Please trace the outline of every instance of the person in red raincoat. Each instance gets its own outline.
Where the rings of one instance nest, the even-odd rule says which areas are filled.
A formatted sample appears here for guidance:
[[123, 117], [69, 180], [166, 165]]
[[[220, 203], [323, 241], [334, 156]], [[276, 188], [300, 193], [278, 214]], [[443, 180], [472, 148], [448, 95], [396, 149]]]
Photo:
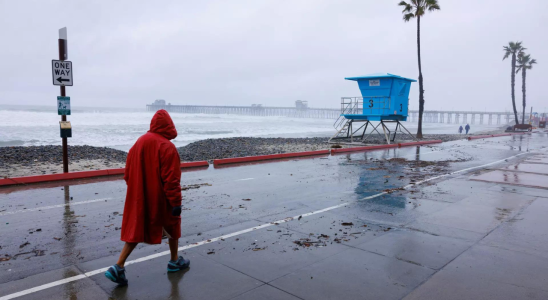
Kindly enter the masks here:
[[127, 284], [124, 265], [127, 259], [138, 243], [160, 244], [164, 234], [168, 237], [171, 259], [168, 263], [168, 272], [175, 272], [187, 268], [190, 264], [189, 260], [177, 255], [178, 241], [181, 235], [181, 205], [182, 199], [180, 182], [181, 178], [180, 159], [176, 146], [169, 140], [176, 138], [177, 132], [174, 123], [166, 110], [158, 110], [152, 118], [149, 131], [138, 139], [129, 152], [127, 157], [124, 180], [128, 183], [121, 232], [121, 239], [125, 244], [119, 258], [118, 262], [107, 270], [104, 276], [121, 285]]

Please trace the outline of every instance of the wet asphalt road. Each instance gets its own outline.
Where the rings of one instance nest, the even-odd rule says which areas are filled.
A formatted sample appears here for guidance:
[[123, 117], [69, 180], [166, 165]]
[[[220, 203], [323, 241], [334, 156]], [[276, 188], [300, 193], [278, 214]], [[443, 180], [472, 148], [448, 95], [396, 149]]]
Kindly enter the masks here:
[[[184, 191], [181, 247], [224, 235], [346, 203], [342, 207], [241, 234], [237, 236], [190, 248], [182, 253], [192, 261], [191, 270], [178, 274], [166, 274], [167, 256], [152, 258], [127, 267], [130, 287], [117, 288], [100, 274], [25, 295], [22, 299], [60, 298], [97, 299], [167, 299], [363, 299], [401, 299], [419, 287], [427, 286], [432, 279], [441, 280], [437, 274], [458, 256], [473, 261], [486, 252], [491, 257], [508, 254], [484, 245], [475, 247], [495, 229], [537, 203], [540, 197], [546, 197], [546, 190], [519, 187], [469, 180], [470, 175], [483, 173], [483, 169], [452, 175], [405, 190], [397, 190], [409, 184], [440, 175], [486, 164], [522, 153], [521, 157], [488, 168], [498, 168], [528, 157], [548, 146], [548, 135], [535, 133], [531, 136], [502, 137], [476, 141], [456, 141], [430, 147], [415, 147], [243, 165], [183, 172], [182, 185], [195, 185]], [[119, 241], [126, 185], [119, 177], [106, 180], [93, 180], [0, 189], [0, 260], [0, 297], [109, 266], [114, 263], [123, 244]], [[158, 245], [139, 245], [129, 260], [168, 250], [166, 244]], [[479, 207], [466, 202], [479, 195], [488, 204]], [[545, 287], [532, 286], [533, 291], [545, 291]], [[385, 191], [384, 195], [362, 200]], [[546, 247], [546, 239], [537, 248]]]

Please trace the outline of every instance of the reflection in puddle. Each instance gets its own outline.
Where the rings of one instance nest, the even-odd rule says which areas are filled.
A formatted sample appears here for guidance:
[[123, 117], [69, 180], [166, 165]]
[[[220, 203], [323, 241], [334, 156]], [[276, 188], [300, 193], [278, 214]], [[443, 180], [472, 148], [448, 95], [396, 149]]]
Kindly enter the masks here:
[[[376, 194], [382, 191], [389, 191], [400, 188], [408, 183], [408, 180], [401, 180], [405, 173], [404, 169], [408, 167], [404, 164], [396, 164], [390, 163], [388, 159], [396, 154], [391, 155], [383, 156], [386, 161], [374, 162], [360, 165], [359, 181], [354, 190], [359, 199]], [[389, 208], [405, 208], [406, 202], [406, 197], [391, 194], [358, 202], [358, 207], [362, 207], [365, 209], [371, 209], [371, 206], [380, 205]], [[370, 161], [366, 152], [364, 156], [365, 161]]]
[[[61, 257], [61, 261], [64, 266], [68, 266], [77, 263], [74, 259], [75, 241], [76, 232], [71, 232], [77, 228], [74, 224], [74, 211], [71, 210], [70, 203], [70, 186], [64, 186], [64, 198], [65, 206], [63, 214], [62, 227], [64, 234], [65, 235], [58, 237], [62, 239], [63, 251]], [[78, 299], [78, 292], [76, 288], [77, 282], [73, 281], [63, 285], [65, 296], [69, 299], [74, 300]], [[64, 278], [70, 278], [81, 274], [74, 269], [69, 267], [65, 269], [63, 274]]]

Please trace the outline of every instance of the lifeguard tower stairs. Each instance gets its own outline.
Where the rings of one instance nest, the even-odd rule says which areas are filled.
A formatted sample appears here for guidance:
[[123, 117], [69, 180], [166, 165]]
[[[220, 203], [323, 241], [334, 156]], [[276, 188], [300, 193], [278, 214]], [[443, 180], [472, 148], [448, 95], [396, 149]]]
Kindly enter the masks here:
[[[329, 143], [340, 144], [357, 144], [362, 145], [367, 143], [373, 133], [383, 136], [387, 144], [393, 143], [396, 139], [398, 133], [416, 141], [416, 138], [405, 128], [401, 122], [407, 120], [408, 112], [410, 86], [415, 80], [388, 73], [382, 73], [356, 77], [347, 77], [346, 80], [350, 80], [357, 81], [362, 95], [362, 97], [341, 97], [341, 112], [339, 117], [334, 124], [337, 133], [329, 140]], [[376, 125], [372, 122], [378, 122]], [[368, 127], [370, 130], [368, 134]]]

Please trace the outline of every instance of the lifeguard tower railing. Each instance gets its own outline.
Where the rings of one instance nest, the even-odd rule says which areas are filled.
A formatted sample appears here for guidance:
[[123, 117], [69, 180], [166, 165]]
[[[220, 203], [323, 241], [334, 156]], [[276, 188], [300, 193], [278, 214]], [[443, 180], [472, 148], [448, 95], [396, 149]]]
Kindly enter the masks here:
[[334, 128], [338, 130], [342, 127], [347, 119], [366, 119], [366, 116], [373, 116], [377, 115], [379, 116], [388, 111], [390, 111], [390, 97], [382, 96], [373, 96], [369, 97], [341, 97], [341, 112], [339, 117], [334, 124]]

